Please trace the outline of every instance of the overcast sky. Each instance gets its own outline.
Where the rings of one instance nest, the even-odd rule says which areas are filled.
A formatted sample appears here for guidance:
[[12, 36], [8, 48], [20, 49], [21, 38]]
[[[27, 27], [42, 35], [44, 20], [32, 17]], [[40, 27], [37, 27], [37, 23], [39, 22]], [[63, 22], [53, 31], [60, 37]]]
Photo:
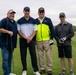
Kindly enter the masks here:
[[38, 11], [39, 6], [40, 7], [44, 7], [46, 11], [46, 16], [50, 17], [52, 20], [54, 25], [58, 24], [59, 22], [59, 13], [61, 12], [65, 12], [67, 18], [65, 19], [74, 25], [76, 25], [76, 0], [0, 0], [0, 20], [5, 17], [6, 17], [7, 11], [10, 9], [14, 9], [16, 11], [16, 15], [15, 20], [16, 20], [23, 16], [23, 9], [25, 6], [29, 6], [31, 10], [31, 16], [35, 18], [38, 17], [38, 13], [37, 15]]

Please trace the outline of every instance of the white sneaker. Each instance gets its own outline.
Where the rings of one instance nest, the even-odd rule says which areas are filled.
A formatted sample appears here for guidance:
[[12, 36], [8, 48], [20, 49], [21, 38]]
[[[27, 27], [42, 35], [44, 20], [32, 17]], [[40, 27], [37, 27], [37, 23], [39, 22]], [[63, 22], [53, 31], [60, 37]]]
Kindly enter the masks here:
[[42, 75], [38, 72], [34, 72], [35, 75]]
[[22, 75], [27, 75], [27, 71], [26, 70], [22, 72]]
[[17, 74], [11, 73], [8, 75], [15, 75]]

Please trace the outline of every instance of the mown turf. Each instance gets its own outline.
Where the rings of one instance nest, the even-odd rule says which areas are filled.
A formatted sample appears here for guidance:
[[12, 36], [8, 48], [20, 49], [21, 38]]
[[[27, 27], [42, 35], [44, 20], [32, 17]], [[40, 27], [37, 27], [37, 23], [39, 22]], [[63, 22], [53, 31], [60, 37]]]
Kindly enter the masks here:
[[[60, 62], [58, 56], [58, 54], [56, 44], [56, 40], [54, 44], [52, 47], [52, 55], [53, 59], [52, 57], [53, 61], [53, 75], [58, 75], [61, 70], [61, 67]], [[19, 40], [18, 43], [17, 47], [14, 52], [14, 71], [17, 75], [21, 75], [22, 71], [22, 66], [20, 57], [19, 44]], [[73, 50], [73, 55], [74, 65], [74, 69], [75, 75], [76, 75], [76, 35], [75, 35], [72, 40]], [[33, 70], [31, 65], [31, 61], [29, 53], [29, 52], [28, 50], [27, 56], [27, 60], [28, 74], [26, 75], [33, 75]], [[2, 67], [2, 63], [1, 50], [0, 51], [0, 75], [3, 75]], [[66, 60], [66, 67], [67, 75], [69, 75], [69, 71], [67, 59]], [[45, 74], [42, 75], [47, 75], [47, 70]], [[46, 56], [45, 59], [46, 60]], [[46, 61], [44, 62], [46, 63]], [[38, 64], [39, 64], [39, 63], [38, 62]]]

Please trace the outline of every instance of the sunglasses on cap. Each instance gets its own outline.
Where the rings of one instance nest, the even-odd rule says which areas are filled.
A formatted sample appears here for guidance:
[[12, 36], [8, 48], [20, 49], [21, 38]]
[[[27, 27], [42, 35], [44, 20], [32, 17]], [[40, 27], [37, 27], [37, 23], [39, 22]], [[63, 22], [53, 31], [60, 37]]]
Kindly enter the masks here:
[[39, 11], [39, 13], [44, 13], [44, 11]]

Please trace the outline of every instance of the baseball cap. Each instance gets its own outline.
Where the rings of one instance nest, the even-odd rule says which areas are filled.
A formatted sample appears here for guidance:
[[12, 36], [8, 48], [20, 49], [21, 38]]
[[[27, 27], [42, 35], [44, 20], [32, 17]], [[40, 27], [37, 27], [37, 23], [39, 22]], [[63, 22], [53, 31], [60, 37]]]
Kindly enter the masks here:
[[30, 11], [30, 8], [28, 7], [24, 7], [24, 9], [22, 10], [26, 11]]
[[45, 9], [42, 7], [41, 6], [38, 10], [39, 14], [41, 12], [45, 12]]
[[65, 17], [66, 16], [64, 12], [61, 12], [59, 15], [59, 17]]
[[9, 9], [11, 10], [8, 10], [8, 13], [16, 13], [13, 9]]

